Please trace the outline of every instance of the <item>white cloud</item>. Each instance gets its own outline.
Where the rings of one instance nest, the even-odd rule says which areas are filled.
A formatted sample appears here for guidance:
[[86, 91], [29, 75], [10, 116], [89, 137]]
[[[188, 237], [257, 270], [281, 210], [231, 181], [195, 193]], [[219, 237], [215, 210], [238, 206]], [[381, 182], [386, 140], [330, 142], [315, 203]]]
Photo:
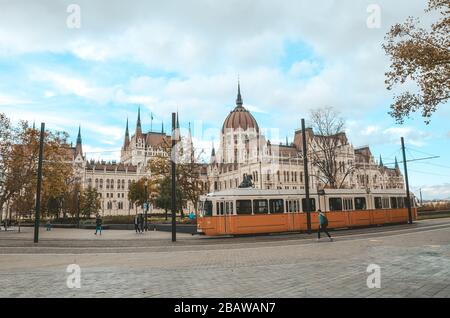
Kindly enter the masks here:
[[353, 121], [351, 120], [347, 122], [347, 132], [352, 143], [358, 146], [363, 145], [385, 145], [400, 144], [400, 137], [404, 137], [406, 142], [411, 145], [419, 147], [423, 147], [431, 139], [432, 135], [431, 133], [421, 130], [415, 127], [408, 126], [396, 127], [386, 127], [382, 124], [376, 125], [368, 125], [363, 122]]
[[32, 101], [25, 99], [24, 99], [20, 97], [14, 96], [8, 94], [4, 94], [0, 93], [0, 106], [7, 106], [25, 104], [30, 104], [33, 102]]
[[108, 148], [91, 146], [88, 144], [84, 145], [83, 146], [83, 151], [86, 156], [87, 159], [90, 160], [101, 161], [99, 160], [109, 161], [118, 160], [120, 157], [120, 150]]
[[419, 192], [421, 188], [423, 200], [424, 199], [428, 200], [439, 199], [445, 199], [450, 200], [450, 183], [442, 183], [444, 184], [432, 185], [418, 187], [414, 187], [414, 191], [416, 196], [419, 197]]
[[289, 74], [292, 76], [297, 77], [307, 77], [312, 75], [317, 71], [319, 67], [318, 63], [313, 61], [303, 60], [304, 61], [299, 61], [294, 63], [289, 70]]

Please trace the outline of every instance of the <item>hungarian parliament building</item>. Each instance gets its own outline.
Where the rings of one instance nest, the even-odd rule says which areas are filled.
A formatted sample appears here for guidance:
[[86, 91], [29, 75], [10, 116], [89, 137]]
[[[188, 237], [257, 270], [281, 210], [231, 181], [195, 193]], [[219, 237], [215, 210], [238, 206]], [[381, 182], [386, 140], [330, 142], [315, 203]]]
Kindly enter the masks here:
[[[224, 120], [220, 134], [220, 147], [216, 150], [213, 145], [208, 163], [197, 163], [200, 186], [206, 193], [236, 188], [241, 184], [244, 175], [251, 176], [253, 187], [261, 189], [305, 189], [304, 165], [302, 154], [302, 130], [295, 130], [293, 141], [282, 144], [273, 144], [263, 135], [255, 118], [244, 106], [239, 83], [235, 107]], [[105, 216], [110, 215], [127, 215], [142, 211], [142, 207], [135, 207], [128, 199], [128, 188], [132, 181], [151, 176], [147, 163], [157, 156], [170, 160], [169, 150], [171, 143], [171, 135], [166, 134], [163, 126], [159, 132], [151, 131], [143, 132], [139, 108], [134, 132], [131, 136], [127, 119], [120, 159], [118, 162], [109, 162], [88, 160], [82, 150], [82, 137], [79, 129], [76, 145], [73, 149], [73, 162], [76, 173], [83, 187], [92, 187], [98, 190], [101, 201], [101, 214]], [[338, 166], [335, 187], [351, 189], [403, 189], [405, 184], [396, 160], [394, 169], [384, 166], [380, 156], [380, 161], [376, 162], [369, 147], [354, 148], [347, 138], [345, 132], [327, 138], [337, 138], [336, 144], [338, 157], [336, 159]], [[318, 191], [328, 186], [324, 179], [320, 169], [314, 164], [313, 160], [308, 160], [310, 191]], [[308, 153], [315, 153], [319, 141], [325, 136], [316, 135], [310, 127], [305, 130]], [[189, 133], [184, 139], [188, 144], [192, 144], [190, 129]], [[194, 210], [188, 202], [186, 212]], [[179, 130], [178, 116], [176, 125]]]

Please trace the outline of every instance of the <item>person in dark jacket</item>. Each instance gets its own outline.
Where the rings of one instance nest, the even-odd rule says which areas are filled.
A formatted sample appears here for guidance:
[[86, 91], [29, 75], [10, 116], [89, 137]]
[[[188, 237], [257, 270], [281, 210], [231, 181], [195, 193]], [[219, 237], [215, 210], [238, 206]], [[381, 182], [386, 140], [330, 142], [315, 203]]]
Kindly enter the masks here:
[[327, 218], [323, 212], [319, 209], [318, 212], [319, 221], [318, 236], [318, 240], [320, 240], [320, 232], [322, 231], [326, 233], [330, 240], [330, 241], [334, 241], [333, 240], [331, 236], [327, 230], [328, 222]]
[[141, 213], [140, 216], [139, 223], [140, 225], [141, 233], [144, 233], [144, 217]]
[[134, 225], [136, 233], [140, 233], [139, 215], [137, 214], [134, 218]]
[[101, 236], [102, 228], [102, 220], [99, 214], [97, 214], [96, 219], [96, 230], [94, 234], [97, 235], [97, 232], [99, 232]]

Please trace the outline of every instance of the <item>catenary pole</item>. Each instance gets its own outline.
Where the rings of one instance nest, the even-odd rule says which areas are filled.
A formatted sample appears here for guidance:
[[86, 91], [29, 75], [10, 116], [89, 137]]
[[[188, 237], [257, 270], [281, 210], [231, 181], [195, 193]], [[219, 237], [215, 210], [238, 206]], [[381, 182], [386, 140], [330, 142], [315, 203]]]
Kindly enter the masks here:
[[401, 142], [403, 158], [404, 168], [405, 177], [406, 187], [407, 202], [406, 202], [408, 210], [408, 220], [411, 225], [413, 221], [412, 218], [412, 214], [411, 201], [410, 194], [408, 177], [407, 164], [405, 150], [404, 138], [402, 136], [401, 138]]
[[309, 186], [309, 179], [307, 149], [306, 139], [305, 126], [305, 120], [301, 118], [303, 149], [303, 156], [304, 170], [304, 174], [305, 180], [304, 178], [305, 186], [305, 192], [306, 200], [305, 205], [307, 217], [307, 230], [310, 235], [311, 231], [311, 213], [310, 215], [311, 209], [310, 203]]
[[43, 159], [44, 145], [45, 123], [41, 123], [40, 141], [39, 146], [38, 168], [37, 175], [37, 180], [36, 201], [35, 216], [34, 239], [34, 243], [38, 243], [39, 239], [40, 214], [41, 197], [42, 175], [42, 167]]
[[171, 161], [171, 197], [172, 203], [171, 201], [172, 219], [172, 242], [176, 242], [176, 162], [175, 164], [176, 156], [176, 141], [178, 133], [179, 133], [176, 128], [176, 113], [172, 113], [172, 138]]

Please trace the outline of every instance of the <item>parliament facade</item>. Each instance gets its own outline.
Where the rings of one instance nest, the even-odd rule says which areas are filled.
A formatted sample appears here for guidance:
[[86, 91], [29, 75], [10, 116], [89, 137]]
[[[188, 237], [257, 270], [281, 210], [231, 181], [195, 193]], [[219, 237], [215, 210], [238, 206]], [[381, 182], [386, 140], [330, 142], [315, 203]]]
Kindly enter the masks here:
[[[263, 189], [304, 189], [305, 185], [302, 145], [302, 130], [295, 130], [292, 141], [281, 144], [272, 144], [262, 133], [256, 119], [244, 106], [239, 83], [236, 104], [224, 120], [220, 135], [220, 147], [216, 150], [213, 145], [208, 163], [197, 164], [200, 170], [198, 174], [202, 187], [207, 192], [212, 192], [240, 187], [244, 175], [251, 176], [253, 187]], [[123, 145], [119, 162], [92, 161], [87, 159], [82, 149], [81, 131], [78, 132], [76, 147], [73, 148], [73, 164], [83, 187], [91, 186], [97, 189], [101, 200], [101, 215], [127, 215], [142, 211], [141, 207], [137, 207], [128, 201], [128, 188], [131, 183], [151, 174], [146, 165], [152, 158], [161, 157], [170, 160], [168, 150], [171, 144], [171, 136], [166, 134], [163, 126], [159, 132], [151, 131], [143, 132], [139, 108], [134, 134], [130, 135], [128, 119], [126, 123]], [[307, 153], [318, 151], [318, 145], [323, 138], [336, 138], [338, 172], [336, 177], [339, 188], [358, 189], [381, 189], [404, 188], [404, 181], [397, 162], [393, 168], [385, 167], [381, 161], [376, 162], [369, 147], [356, 148], [349, 142], [344, 132], [330, 137], [317, 135], [311, 128], [306, 128]], [[324, 179], [323, 172], [311, 159], [308, 166], [310, 177], [310, 191], [317, 191], [329, 186]], [[189, 127], [189, 134], [184, 138], [189, 145], [192, 141]], [[192, 206], [188, 204], [187, 210], [193, 210]], [[179, 124], [177, 116], [177, 129]]]

